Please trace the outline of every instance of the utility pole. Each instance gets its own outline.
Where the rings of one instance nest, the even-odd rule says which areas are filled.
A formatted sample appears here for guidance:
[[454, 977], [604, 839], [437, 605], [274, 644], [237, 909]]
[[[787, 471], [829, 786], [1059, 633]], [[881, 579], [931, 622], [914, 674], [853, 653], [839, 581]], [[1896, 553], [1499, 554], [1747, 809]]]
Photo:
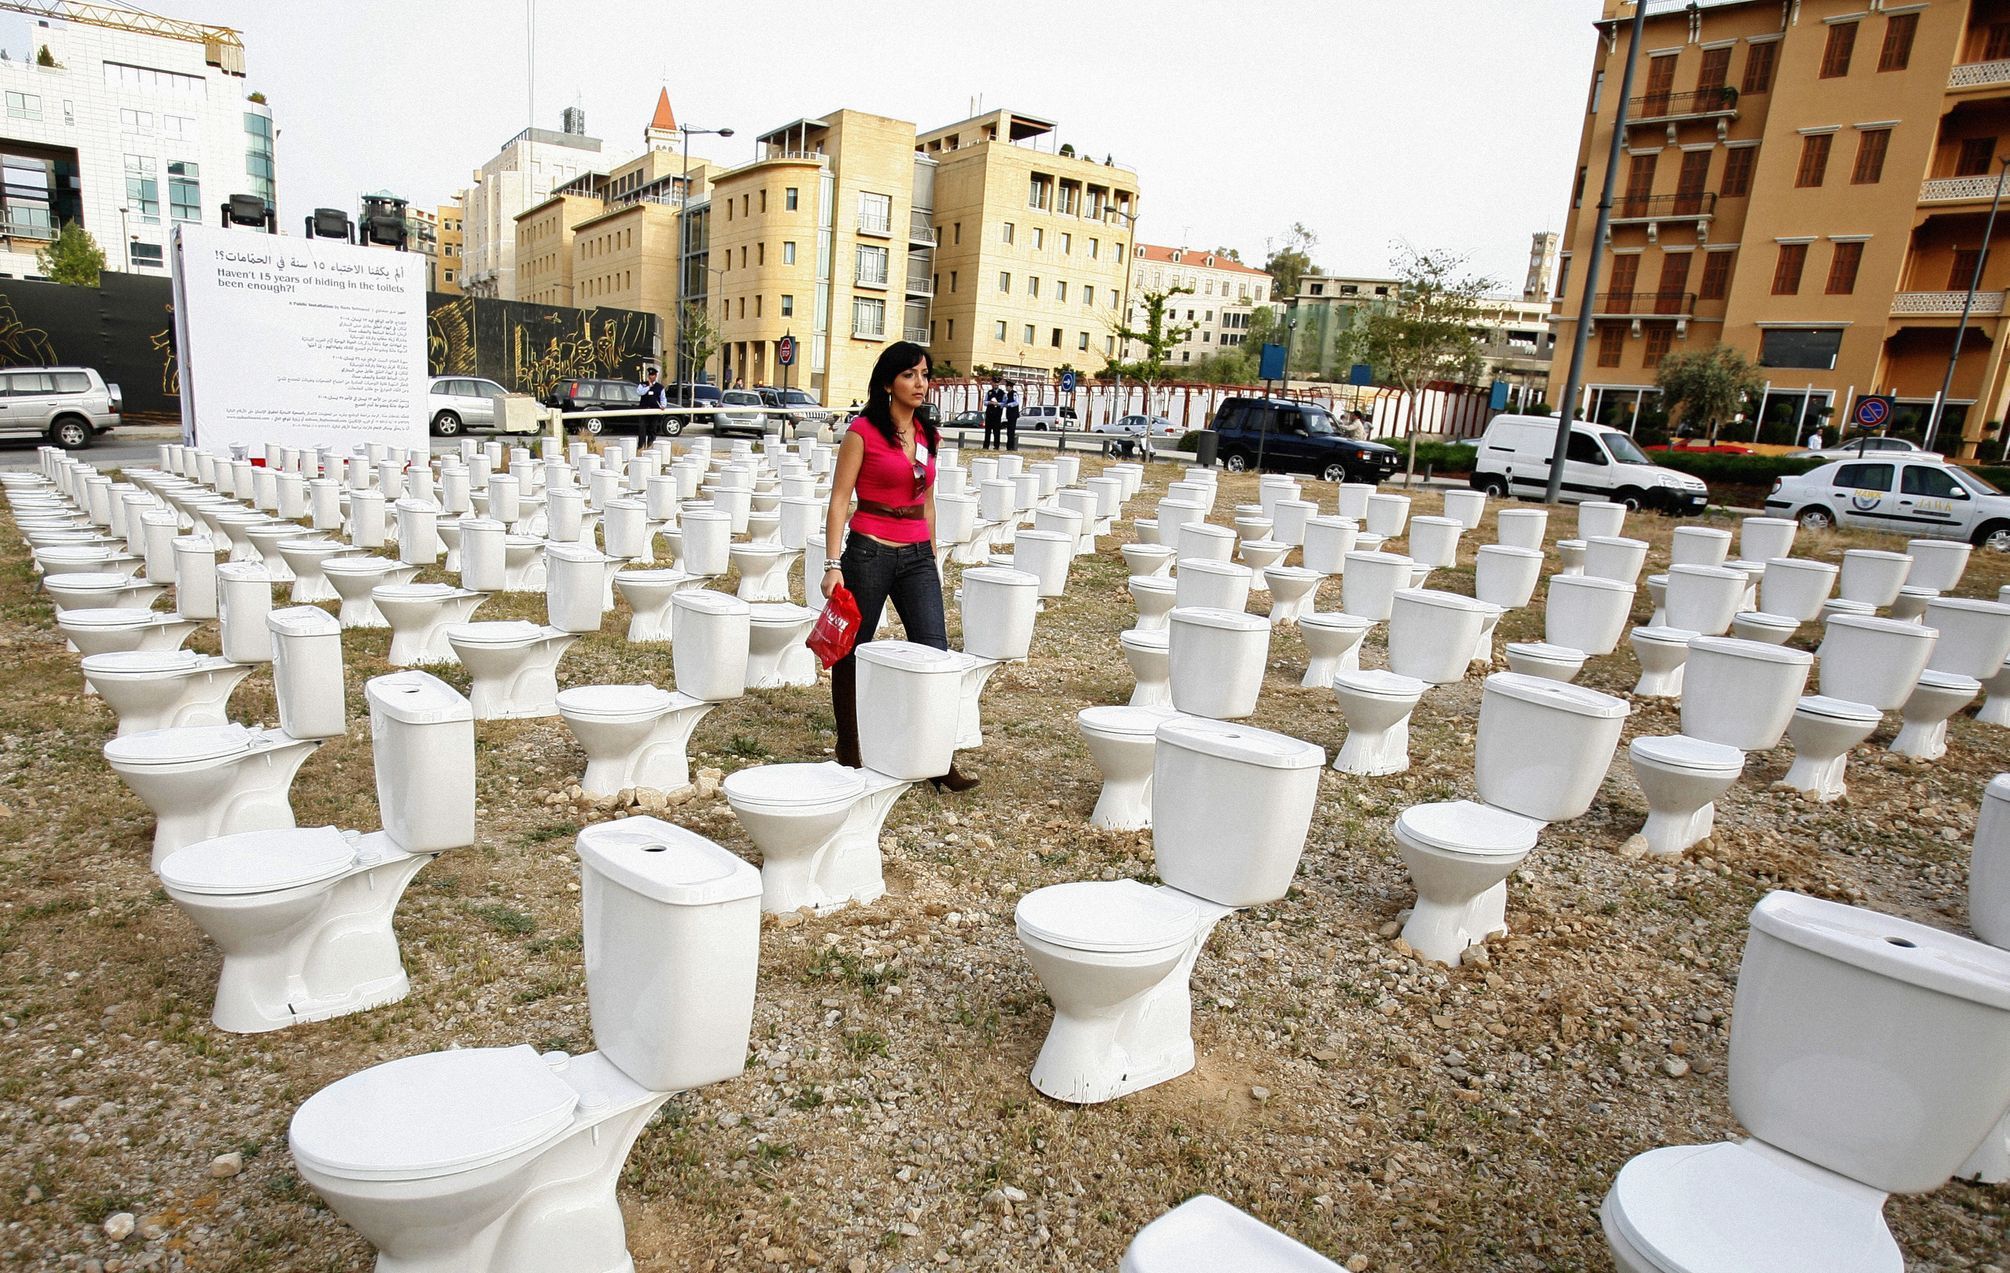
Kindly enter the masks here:
[[1976, 263], [1967, 291], [1941, 388], [1935, 399], [1923, 438], [1923, 449], [1933, 450], [1937, 432], [1952, 385], [1959, 357], [1987, 260], [1993, 229], [2004, 194], [2006, 176], [2010, 176], [2010, 157], [1998, 157], [1999, 175]]

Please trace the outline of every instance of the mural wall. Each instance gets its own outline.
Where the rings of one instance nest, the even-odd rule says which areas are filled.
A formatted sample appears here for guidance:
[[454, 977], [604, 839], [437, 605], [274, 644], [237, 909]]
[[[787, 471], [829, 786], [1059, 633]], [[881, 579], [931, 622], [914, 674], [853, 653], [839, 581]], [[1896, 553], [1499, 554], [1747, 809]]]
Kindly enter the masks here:
[[[97, 368], [107, 381], [120, 385], [128, 414], [179, 415], [179, 374], [174, 340], [171, 288], [167, 278], [106, 272], [95, 289], [0, 278], [0, 368], [76, 364]], [[429, 293], [427, 354], [430, 375], [482, 375], [516, 391], [543, 397], [559, 379], [599, 375], [639, 382], [644, 366], [660, 363], [661, 336], [656, 315], [608, 308], [584, 309]]]

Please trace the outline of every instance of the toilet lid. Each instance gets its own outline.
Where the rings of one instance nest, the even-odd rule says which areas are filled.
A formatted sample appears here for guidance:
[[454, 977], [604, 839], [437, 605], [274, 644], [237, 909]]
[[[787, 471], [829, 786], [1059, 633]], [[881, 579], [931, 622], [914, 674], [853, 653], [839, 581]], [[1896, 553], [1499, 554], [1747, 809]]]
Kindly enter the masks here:
[[1405, 836], [1429, 848], [1470, 856], [1506, 856], [1524, 854], [1533, 849], [1545, 823], [1479, 802], [1461, 800], [1419, 804], [1402, 811], [1395, 825]]
[[1316, 612], [1300, 616], [1300, 627], [1308, 626], [1338, 630], [1366, 632], [1374, 626], [1374, 620], [1341, 612]]
[[1019, 931], [1051, 945], [1088, 952], [1124, 953], [1163, 950], [1191, 940], [1199, 921], [1199, 910], [1175, 892], [1153, 888], [1133, 880], [1073, 882], [1041, 888], [1021, 898], [1014, 913]]
[[417, 569], [395, 560], [373, 556], [358, 556], [324, 561], [321, 568], [324, 574], [339, 575], [364, 575], [386, 573], [403, 568]]
[[808, 621], [813, 621], [819, 616], [820, 611], [788, 602], [751, 603], [750, 623], [757, 626], [788, 626]]
[[1544, 642], [1513, 642], [1505, 646], [1507, 653], [1539, 661], [1581, 665], [1588, 658], [1583, 651]]
[[865, 784], [858, 771], [835, 763], [760, 765], [740, 770], [726, 777], [722, 788], [732, 805], [776, 809], [794, 809], [806, 813], [854, 801], [864, 792]]
[[[1599, 719], [1624, 718], [1632, 710], [1624, 701], [1585, 687], [1545, 678], [1509, 672], [1491, 674], [1483, 682], [1483, 693], [1499, 693], [1541, 706]], [[1546, 647], [1545, 654], [1556, 647]]]
[[1210, 718], [1172, 714], [1161, 719], [1155, 732], [1156, 741], [1164, 746], [1241, 765], [1290, 770], [1317, 769], [1323, 767], [1327, 756], [1319, 745], [1238, 722], [1219, 721]]
[[150, 610], [131, 607], [96, 607], [92, 608], [75, 608], [61, 612], [56, 617], [58, 626], [91, 627], [123, 627], [140, 625], [156, 621], [171, 621], [175, 616]]
[[681, 611], [686, 610], [715, 615], [725, 615], [746, 613], [750, 610], [748, 604], [734, 596], [713, 590], [699, 588], [680, 591], [672, 595], [673, 609]]
[[1425, 682], [1382, 669], [1362, 669], [1355, 671], [1343, 671], [1336, 674], [1333, 682], [1334, 688], [1365, 696], [1396, 699], [1418, 699], [1429, 687]]
[[1173, 714], [1171, 709], [1128, 706], [1097, 706], [1080, 710], [1077, 717], [1078, 726], [1083, 732], [1117, 736], [1153, 738], [1159, 725]]
[[204, 840], [174, 852], [163, 861], [157, 871], [164, 885], [185, 892], [208, 895], [236, 895], [266, 893], [312, 884], [340, 875], [354, 863], [357, 854], [351, 839], [333, 826], [248, 832]]
[[1799, 698], [1796, 709], [1796, 713], [1859, 723], [1867, 723], [1879, 721], [1882, 715], [1877, 709], [1866, 704], [1823, 695], [1809, 695]]
[[1692, 630], [1675, 628], [1663, 625], [1643, 625], [1632, 628], [1630, 636], [1634, 639], [1650, 643], [1657, 643], [1686, 646], [1701, 634]]
[[103, 748], [109, 762], [131, 766], [168, 765], [210, 760], [248, 751], [254, 736], [250, 730], [238, 723], [216, 726], [177, 727], [131, 734], [109, 740]]
[[88, 676], [121, 675], [140, 676], [195, 669], [206, 663], [210, 657], [195, 651], [179, 649], [175, 650], [140, 650], [109, 652], [87, 656], [81, 662], [82, 671]]
[[1199, 1268], [1231, 1270], [1261, 1270], [1265, 1273], [1341, 1273], [1341, 1267], [1221, 1199], [1203, 1193], [1173, 1209], [1141, 1230], [1124, 1253], [1121, 1268], [1139, 1273], [1162, 1273]]
[[1814, 659], [1810, 652], [1785, 646], [1721, 636], [1703, 636], [1691, 642], [1691, 656], [1711, 653], [1807, 667]]
[[1788, 617], [1757, 611], [1740, 611], [1733, 617], [1736, 623], [1758, 628], [1792, 631], [1800, 625], [1798, 621]]
[[1790, 1168], [1743, 1144], [1728, 1142], [1705, 1146], [1680, 1146], [1651, 1151], [1627, 1161], [1614, 1182], [1607, 1213], [1617, 1231], [1645, 1257], [1672, 1273], [1900, 1273], [1905, 1263], [1881, 1213], [1882, 1196], [1838, 1177], [1834, 1186]]
[[[1269, 622], [1266, 618], [1243, 612], [1210, 607], [1189, 606], [1176, 608], [1168, 614], [1168, 623], [1229, 631], [1253, 633], [1269, 631]], [[1204, 563], [1188, 562], [1190, 566]]]
[[1144, 630], [1130, 629], [1119, 634], [1120, 644], [1129, 647], [1165, 650], [1169, 648], [1169, 631], [1165, 629]]
[[406, 583], [378, 585], [371, 594], [377, 601], [390, 600], [395, 601], [445, 598], [461, 591], [452, 586], [441, 583]]
[[289, 1133], [290, 1150], [303, 1162], [330, 1175], [359, 1180], [421, 1180], [475, 1169], [545, 1143], [570, 1125], [579, 1096], [528, 1044], [511, 1047], [450, 1050], [404, 1058], [372, 1067], [335, 1082], [308, 1099], [295, 1114]]
[[1982, 687], [1978, 679], [1964, 675], [1929, 669], [1922, 672], [1918, 680], [1918, 684], [1927, 688], [1954, 691], [1966, 691], [1971, 694], [1979, 693]]
[[555, 703], [562, 715], [599, 719], [627, 719], [658, 714], [670, 707], [672, 696], [670, 692], [648, 685], [607, 685], [579, 687], [565, 690], [556, 695]]
[[682, 570], [666, 568], [662, 569], [632, 570], [619, 571], [615, 576], [616, 585], [635, 585], [674, 584], [688, 580], [692, 577]]
[[535, 640], [546, 633], [546, 628], [523, 620], [477, 622], [448, 626], [445, 634], [450, 643], [484, 646], [516, 645]]
[[1712, 772], [1742, 772], [1745, 754], [1735, 748], [1683, 735], [1678, 735], [1636, 737], [1629, 746], [1629, 754], [1667, 768]]

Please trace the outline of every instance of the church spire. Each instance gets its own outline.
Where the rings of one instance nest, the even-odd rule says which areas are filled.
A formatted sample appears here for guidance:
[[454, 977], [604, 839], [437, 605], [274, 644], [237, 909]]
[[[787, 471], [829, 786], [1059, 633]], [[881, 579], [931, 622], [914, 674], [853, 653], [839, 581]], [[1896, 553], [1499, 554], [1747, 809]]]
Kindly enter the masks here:
[[678, 128], [666, 87], [659, 90], [659, 97], [651, 120], [645, 131], [645, 143], [650, 149], [676, 147]]

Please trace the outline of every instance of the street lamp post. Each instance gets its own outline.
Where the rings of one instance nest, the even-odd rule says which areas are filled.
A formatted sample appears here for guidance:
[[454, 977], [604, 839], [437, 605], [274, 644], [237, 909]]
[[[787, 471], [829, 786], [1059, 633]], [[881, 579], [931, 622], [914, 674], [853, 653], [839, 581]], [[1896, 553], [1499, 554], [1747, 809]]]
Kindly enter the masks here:
[[2010, 176], [2010, 156], [1998, 157], [1999, 176], [1973, 273], [1970, 280], [1941, 388], [1934, 401], [1923, 440], [1923, 448], [1930, 451], [1934, 448], [1936, 435], [1952, 385], [1958, 361], [1987, 259], [1994, 225], [2005, 192], [2005, 178]]
[[129, 223], [129, 207], [120, 207], [122, 230], [122, 237], [125, 243], [125, 254], [126, 272], [133, 272], [132, 239]]
[[[689, 138], [695, 135], [716, 135], [727, 139], [734, 135], [734, 129], [695, 129], [685, 125], [679, 125], [683, 166], [679, 211], [679, 252], [677, 270], [679, 285], [677, 307], [673, 314], [673, 358], [680, 371], [685, 365], [682, 336], [683, 288], [688, 250], [688, 213], [690, 201], [689, 172]], [[691, 376], [679, 375], [677, 380], [682, 384], [695, 379], [696, 368]]]

